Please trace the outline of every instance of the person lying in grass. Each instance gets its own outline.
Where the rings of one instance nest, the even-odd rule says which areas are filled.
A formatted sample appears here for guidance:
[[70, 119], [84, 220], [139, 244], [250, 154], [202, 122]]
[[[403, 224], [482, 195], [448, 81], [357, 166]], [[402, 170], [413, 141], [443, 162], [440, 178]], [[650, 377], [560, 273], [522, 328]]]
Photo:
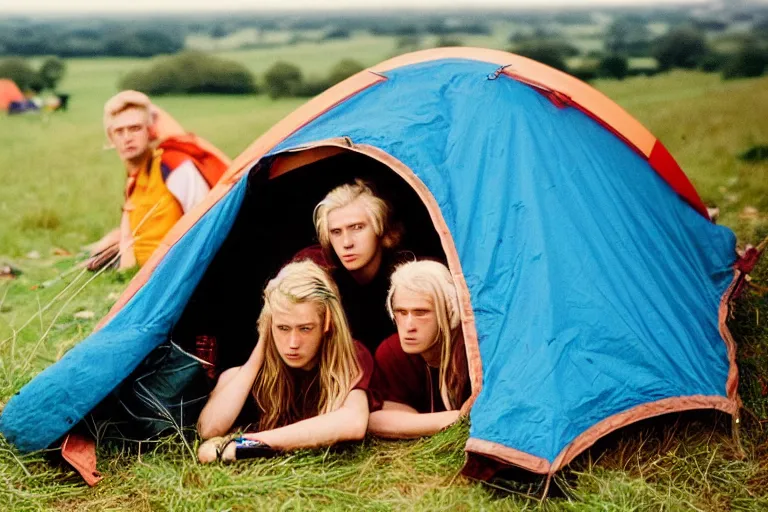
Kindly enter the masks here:
[[[203, 464], [219, 459], [227, 461], [274, 452], [331, 445], [338, 442], [360, 440], [365, 436], [369, 413], [368, 389], [373, 369], [373, 359], [365, 347], [352, 339], [336, 285], [325, 271], [315, 263], [307, 260], [287, 264], [264, 289], [264, 305], [258, 320], [258, 341], [250, 357], [243, 366], [231, 368], [223, 372], [198, 420], [198, 432], [205, 441], [199, 448], [198, 457]], [[246, 433], [239, 436], [226, 436], [236, 426], [245, 426]]]
[[376, 435], [392, 438], [409, 438], [433, 434], [459, 420], [461, 406], [470, 396], [468, 368], [460, 319], [458, 300], [451, 274], [444, 264], [433, 261], [415, 261], [398, 266], [392, 275], [386, 304], [390, 315], [396, 323], [397, 333], [386, 339], [376, 351], [377, 385], [384, 401], [382, 409], [371, 413], [367, 430]]

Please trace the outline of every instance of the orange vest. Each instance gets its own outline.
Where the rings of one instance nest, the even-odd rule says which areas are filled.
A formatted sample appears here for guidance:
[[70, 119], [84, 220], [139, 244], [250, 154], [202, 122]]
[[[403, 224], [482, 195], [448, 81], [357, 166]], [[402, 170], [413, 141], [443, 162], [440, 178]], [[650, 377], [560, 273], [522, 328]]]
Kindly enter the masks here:
[[128, 215], [130, 229], [134, 239], [133, 249], [137, 263], [142, 267], [149, 258], [166, 234], [183, 215], [183, 210], [180, 204], [166, 186], [162, 176], [161, 165], [162, 148], [154, 151], [148, 173], [146, 168], [138, 172], [133, 188], [125, 204], [124, 208]]

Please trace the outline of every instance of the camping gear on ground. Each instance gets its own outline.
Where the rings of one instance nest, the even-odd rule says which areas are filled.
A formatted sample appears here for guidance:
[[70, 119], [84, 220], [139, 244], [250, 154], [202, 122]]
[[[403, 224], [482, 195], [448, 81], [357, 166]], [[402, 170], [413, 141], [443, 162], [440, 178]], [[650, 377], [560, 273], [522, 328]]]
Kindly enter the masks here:
[[119, 265], [119, 260], [118, 256], [119, 250], [119, 241], [115, 240], [112, 244], [108, 245], [101, 250], [92, 254], [89, 259], [85, 261], [85, 265], [89, 271], [95, 272], [106, 266], [113, 268], [117, 268]]
[[260, 441], [247, 439], [240, 437], [234, 438], [235, 446], [235, 460], [239, 460], [251, 458], [268, 458], [276, 455], [280, 452], [276, 450], [269, 445]]
[[0, 279], [13, 279], [22, 274], [21, 270], [8, 264], [0, 264]]
[[206, 371], [206, 375], [211, 382], [215, 383], [220, 372], [217, 369], [218, 356], [217, 351], [217, 342], [215, 336], [201, 334], [196, 336], [195, 341], [195, 353], [196, 357], [209, 364], [205, 365]]
[[167, 338], [190, 339], [202, 332], [216, 336], [220, 370], [244, 362], [253, 347], [263, 284], [287, 259], [314, 240], [311, 210], [331, 187], [362, 175], [390, 194], [418, 253], [446, 258], [458, 291], [473, 394], [464, 407], [471, 419], [465, 475], [489, 479], [499, 467], [515, 466], [549, 477], [606, 434], [644, 418], [693, 409], [715, 409], [738, 418], [736, 347], [727, 327], [728, 301], [738, 271], [734, 233], [711, 222], [701, 199], [665, 147], [637, 121], [590, 85], [537, 62], [505, 52], [468, 48], [441, 48], [400, 56], [361, 72], [306, 103], [255, 141], [235, 162], [194, 214], [183, 217], [131, 283], [95, 332], [35, 378], [10, 400], [0, 418], [0, 431], [22, 452], [51, 447], [129, 376]]
[[104, 477], [96, 470], [96, 445], [92, 438], [76, 433], [69, 433], [62, 444], [61, 455], [64, 460], [76, 469], [89, 486], [94, 486]]
[[15, 115], [33, 112], [38, 112], [39, 108], [36, 103], [28, 99], [17, 101], [12, 101], [8, 104], [8, 108], [7, 110], [9, 115]]
[[70, 94], [64, 93], [59, 93], [56, 95], [59, 101], [59, 106], [58, 104], [57, 110], [62, 111], [67, 111], [68, 109], [69, 104]]

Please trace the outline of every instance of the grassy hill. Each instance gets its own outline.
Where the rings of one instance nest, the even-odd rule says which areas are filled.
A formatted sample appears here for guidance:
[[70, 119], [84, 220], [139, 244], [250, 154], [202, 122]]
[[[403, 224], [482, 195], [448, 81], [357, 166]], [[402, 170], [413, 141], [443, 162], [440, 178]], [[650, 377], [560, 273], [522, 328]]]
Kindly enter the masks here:
[[[147, 62], [135, 59], [72, 60], [62, 90], [72, 93], [71, 111], [47, 116], [0, 117], [0, 263], [9, 262], [24, 272], [17, 280], [0, 281], [0, 407], [32, 377], [84, 338], [110, 307], [131, 276], [111, 272], [87, 276], [74, 267], [82, 245], [93, 241], [118, 223], [123, 181], [121, 167], [114, 152], [106, 150], [100, 110], [122, 74]], [[398, 443], [369, 440], [361, 447], [303, 452], [268, 462], [204, 468], [196, 464], [187, 447], [177, 437], [142, 445], [138, 453], [101, 451], [100, 468], [108, 478], [93, 490], [83, 486], [71, 471], [48, 464], [45, 452], [22, 457], [0, 438], [0, 509], [5, 510], [157, 510], [250, 510], [256, 508], [312, 509], [332, 505], [338, 508], [517, 509], [538, 508], [537, 500], [459, 478], [467, 426], [462, 424], [428, 440]], [[747, 408], [742, 429], [745, 458], [731, 438], [729, 420], [706, 414], [626, 429], [575, 461], [557, 480], [563, 491], [543, 508], [577, 510], [689, 510], [765, 509], [768, 505], [768, 436], [763, 430], [768, 418], [768, 339], [766, 298], [752, 292], [737, 310], [732, 326], [740, 347], [741, 393]], [[621, 82], [601, 81], [595, 85], [633, 114], [666, 144], [707, 202], [721, 207], [721, 222], [734, 229], [743, 244], [768, 234], [768, 163], [746, 164], [736, 157], [755, 144], [768, 144], [768, 78], [722, 82], [718, 76], [678, 71], [650, 78], [638, 77]], [[192, 131], [208, 139], [234, 157], [265, 130], [301, 103], [297, 100], [272, 101], [263, 96], [237, 97], [164, 97], [157, 101]], [[392, 54], [395, 40], [372, 37], [356, 46], [358, 53], [344, 54], [347, 42], [300, 44], [279, 51], [263, 49], [226, 53], [260, 73], [278, 57], [300, 64], [308, 74], [323, 72], [336, 61], [327, 55], [350, 56], [370, 65]], [[764, 260], [753, 282], [767, 287], [768, 264]], [[540, 491], [540, 481], [531, 485], [500, 484], [518, 491]], [[93, 318], [76, 318], [75, 312], [93, 311]]]

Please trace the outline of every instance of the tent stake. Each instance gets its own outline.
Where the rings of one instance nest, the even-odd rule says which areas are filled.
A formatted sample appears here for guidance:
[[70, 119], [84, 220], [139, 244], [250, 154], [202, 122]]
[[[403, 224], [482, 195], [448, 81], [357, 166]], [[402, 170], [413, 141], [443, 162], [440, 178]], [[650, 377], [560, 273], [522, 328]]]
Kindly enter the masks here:
[[542, 495], [539, 501], [541, 503], [543, 503], [546, 499], [547, 498], [551, 482], [553, 475], [550, 471], [547, 475], [546, 481]]
[[733, 441], [736, 446], [738, 453], [738, 457], [742, 460], [748, 458], [742, 444], [741, 440], [740, 429], [740, 425], [741, 425], [739, 412], [737, 410], [732, 416], [732, 428], [731, 432]]

